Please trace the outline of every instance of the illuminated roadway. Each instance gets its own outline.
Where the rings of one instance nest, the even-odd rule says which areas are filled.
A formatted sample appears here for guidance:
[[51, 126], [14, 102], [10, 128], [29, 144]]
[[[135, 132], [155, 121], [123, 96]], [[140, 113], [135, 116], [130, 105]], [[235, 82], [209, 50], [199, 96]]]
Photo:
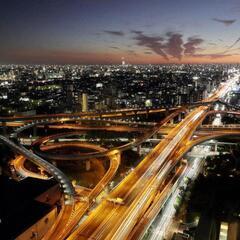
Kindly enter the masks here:
[[[67, 200], [62, 202], [62, 207], [61, 211], [56, 220], [54, 224], [46, 234], [43, 239], [64, 239], [72, 230], [78, 223], [98, 195], [112, 178], [117, 170], [120, 163], [120, 157], [118, 149], [108, 150], [110, 151], [105, 151], [104, 156], [108, 156], [113, 160], [110, 163], [110, 167], [109, 169], [103, 178], [90, 193], [87, 199], [78, 199], [72, 186], [69, 181], [67, 185], [65, 180], [69, 180], [55, 167], [41, 158], [31, 152], [22, 146], [17, 145], [5, 137], [1, 136], [2, 140], [5, 144], [9, 146], [15, 151], [36, 164], [40, 166], [54, 176], [59, 182], [63, 189], [64, 195]], [[120, 148], [122, 151], [129, 148], [130, 146], [141, 143], [158, 131], [160, 125], [165, 123], [170, 120], [181, 112], [186, 111], [182, 108], [176, 108], [177, 110], [162, 121], [156, 126], [148, 131], [141, 137], [134, 142], [134, 144], [131, 143]], [[47, 121], [42, 120], [38, 120], [27, 124], [20, 127], [12, 137], [17, 137], [17, 134], [24, 130], [34, 126], [37, 124], [43, 124], [49, 121], [47, 118]], [[65, 121], [65, 119], [53, 119], [55, 121]], [[141, 125], [141, 123], [126, 123], [129, 124], [136, 124]], [[71, 188], [72, 192], [68, 193], [68, 188]], [[144, 125], [153, 125], [151, 124], [144, 123]], [[66, 119], [67, 121], [71, 119]]]
[[[110, 167], [103, 179], [99, 183], [88, 196], [87, 200], [81, 201], [75, 204], [76, 195], [74, 189], [69, 181], [67, 185], [65, 181], [66, 178], [57, 168], [31, 152], [22, 146], [17, 145], [5, 137], [1, 135], [1, 140], [15, 151], [33, 162], [49, 172], [59, 181], [63, 189], [65, 198], [67, 198], [67, 201], [63, 201], [61, 211], [56, 220], [54, 224], [46, 234], [43, 239], [64, 239], [69, 233], [78, 223], [79, 221], [91, 205], [93, 201], [111, 179], [114, 175], [118, 167], [120, 162], [119, 157], [113, 157], [119, 155], [118, 150], [112, 150], [109, 152], [104, 152], [113, 158], [113, 161], [111, 161]], [[141, 138], [138, 141], [142, 142], [148, 136], [150, 136], [156, 132], [159, 128], [154, 128], [153, 131], [147, 132], [147, 136]], [[35, 123], [31, 123], [24, 126], [20, 128], [21, 131], [30, 127], [36, 124], [44, 122], [42, 121], [38, 121]], [[175, 113], [171, 114], [163, 121], [159, 124], [163, 124], [167, 121], [179, 113]], [[72, 190], [72, 195], [68, 191], [69, 185]], [[182, 108], [178, 111], [182, 112]], [[70, 197], [67, 195], [69, 193]]]
[[[104, 188], [111, 180], [115, 174], [119, 166], [120, 162], [120, 153], [116, 150], [111, 151], [108, 155], [110, 162], [110, 166], [108, 170], [104, 176], [92, 190], [84, 197], [78, 197], [75, 192], [70, 182], [67, 184], [65, 181], [65, 177], [69, 181], [59, 170], [55, 172], [56, 167], [47, 162], [45, 166], [45, 160], [42, 159], [29, 151], [23, 147], [20, 147], [14, 143], [3, 136], [0, 136], [0, 140], [10, 147], [17, 153], [22, 154], [14, 162], [15, 169], [24, 175], [37, 178], [42, 178], [37, 174], [31, 172], [23, 167], [24, 162], [26, 158], [32, 161], [43, 168], [48, 170], [50, 174], [54, 176], [60, 184], [65, 194], [65, 200], [62, 204], [62, 208], [54, 224], [43, 238], [44, 239], [61, 239], [65, 238], [68, 233], [77, 225], [79, 221], [94, 202], [97, 196], [101, 193]], [[96, 150], [106, 150], [103, 148], [98, 146], [94, 146]], [[79, 143], [74, 144], [72, 143], [70, 145], [79, 146]], [[87, 147], [94, 147], [92, 145]], [[57, 146], [51, 146], [52, 148]]]
[[[165, 195], [165, 190], [170, 182], [166, 181], [169, 175], [179, 163], [179, 159], [190, 145], [189, 143], [193, 133], [207, 115], [209, 110], [209, 106], [200, 106], [188, 114], [183, 121], [178, 124], [144, 159], [108, 196], [106, 199], [101, 202], [97, 208], [92, 211], [85, 221], [84, 220], [67, 239], [115, 239], [119, 240], [131, 238], [131, 233], [134, 228], [139, 222], [141, 218], [156, 199], [157, 194]], [[63, 208], [54, 225], [43, 239], [62, 239], [66, 238], [76, 225], [81, 217], [75, 215], [73, 210], [75, 201], [75, 192], [72, 185], [60, 171], [46, 161], [26, 149], [15, 144], [4, 136], [0, 136], [0, 140], [10, 147], [15, 151], [45, 169], [59, 181], [65, 194]], [[225, 92], [229, 90], [229, 81], [225, 84], [205, 102], [215, 101], [224, 96]], [[136, 111], [120, 113], [121, 117], [133, 114], [146, 114], [150, 110]], [[117, 117], [119, 113], [98, 114], [93, 113], [91, 116], [110, 117], [114, 115]], [[122, 199], [122, 204], [113, 203], [110, 199], [118, 199]], [[81, 215], [85, 206], [80, 204], [80, 211]], [[52, 116], [60, 119], [64, 115], [59, 116]], [[159, 126], [155, 129], [155, 133], [159, 130]], [[163, 188], [159, 193], [159, 187]], [[17, 117], [15, 120], [22, 120]], [[41, 119], [38, 115], [36, 119]], [[38, 125], [42, 122], [38, 120]], [[66, 209], [67, 205], [71, 207]], [[194, 143], [198, 143], [196, 139]]]
[[[150, 129], [145, 131], [143, 135], [130, 142], [125, 144], [118, 147], [115, 147], [109, 150], [94, 152], [90, 153], [86, 153], [79, 155], [68, 155], [68, 156], [45, 153], [42, 151], [40, 149], [41, 144], [46, 143], [51, 140], [57, 139], [61, 137], [63, 137], [80, 134], [82, 133], [77, 131], [57, 134], [38, 139], [32, 144], [35, 154], [36, 153], [45, 159], [54, 160], [78, 160], [91, 158], [100, 157], [107, 155], [114, 150], [123, 151], [125, 151], [141, 144], [155, 134], [158, 133], [160, 127], [168, 122], [179, 114], [186, 111], [185, 110], [184, 108], [179, 108], [178, 110], [172, 113], [154, 126], [154, 127]], [[104, 129], [107, 131], [108, 127]], [[129, 128], [125, 128], [126, 131]], [[136, 130], [137, 132], [137, 127]]]
[[151, 203], [155, 195], [159, 185], [175, 165], [176, 163], [172, 160], [170, 158], [179, 146], [181, 142], [187, 141], [190, 137], [195, 129], [203, 119], [207, 111], [207, 107], [199, 107], [198, 109], [192, 112], [168, 134], [168, 136], [159, 143], [153, 150], [119, 185], [119, 186], [110, 193], [108, 197], [111, 198], [120, 198], [124, 200], [124, 205], [114, 204], [106, 199], [98, 206], [69, 238], [70, 239], [126, 239], [139, 218], [139, 215], [143, 214], [146, 209]]
[[9, 147], [15, 152], [21, 155], [47, 171], [55, 178], [60, 185], [61, 188], [63, 192], [63, 196], [61, 200], [61, 203], [62, 207], [60, 212], [55, 222], [48, 232], [46, 234], [50, 234], [60, 228], [59, 233], [59, 234], [64, 231], [64, 227], [68, 225], [67, 224], [71, 216], [69, 213], [72, 213], [74, 209], [75, 203], [75, 191], [71, 183], [67, 177], [57, 168], [48, 162], [33, 153], [22, 146], [20, 146], [16, 144], [7, 138], [1, 135], [0, 136], [0, 141]]
[[54, 120], [68, 118], [74, 119], [95, 118], [120, 118], [129, 116], [142, 115], [154, 113], [157, 113], [169, 111], [173, 111], [177, 110], [182, 107], [175, 107], [170, 109], [161, 108], [157, 108], [129, 109], [124, 109], [108, 111], [96, 113], [97, 112], [85, 112], [75, 113], [53, 114], [36, 115], [30, 116], [22, 116], [4, 117], [0, 117], [0, 122], [2, 122], [2, 126], [4, 122], [9, 124], [13, 122], [14, 126], [16, 123], [16, 121], [35, 121], [40, 120], [38, 121], [51, 120], [49, 119]]
[[21, 155], [22, 156], [17, 156], [15, 159], [11, 160], [11, 164], [19, 175], [23, 177], [30, 177], [44, 180], [48, 180], [51, 178], [45, 174], [41, 173], [37, 173], [29, 170], [25, 167], [25, 164], [26, 158]]
[[53, 229], [55, 228], [50, 229], [44, 237], [43, 240], [60, 239], [65, 239], [78, 223], [81, 218], [83, 217], [86, 212], [94, 203], [97, 196], [101, 193], [104, 188], [111, 180], [115, 174], [119, 166], [120, 162], [120, 155], [118, 151], [115, 150], [110, 153], [109, 154], [110, 162], [110, 166], [108, 170], [102, 179], [98, 183], [89, 193], [89, 194], [84, 197], [79, 197], [77, 203], [76, 201], [74, 212], [71, 208], [66, 215], [67, 216], [68, 216], [67, 224], [63, 224], [61, 223], [65, 221], [64, 220], [60, 215], [59, 220], [57, 224], [57, 228]]
[[[184, 149], [196, 128], [200, 125], [209, 110], [207, 106], [206, 107], [200, 106], [195, 110], [188, 114], [187, 117], [172, 130], [170, 132], [138, 166], [120, 183], [118, 187], [111, 192], [108, 197], [111, 199], [121, 198], [123, 200], [123, 204], [114, 204], [107, 199], [102, 202], [76, 230], [68, 239], [129, 239], [129, 235], [136, 224], [154, 199], [157, 187], [162, 183], [174, 165], [175, 167], [174, 156], [181, 155], [181, 152], [185, 152], [180, 147]], [[229, 90], [229, 82], [221, 86], [221, 87], [210, 100], [215, 100], [223, 96], [225, 92]]]

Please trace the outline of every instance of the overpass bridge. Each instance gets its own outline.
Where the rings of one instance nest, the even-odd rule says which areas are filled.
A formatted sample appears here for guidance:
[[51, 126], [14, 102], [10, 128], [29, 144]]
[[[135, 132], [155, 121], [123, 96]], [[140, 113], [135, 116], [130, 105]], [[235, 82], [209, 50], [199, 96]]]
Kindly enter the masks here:
[[23, 156], [44, 169], [52, 175], [57, 181], [60, 185], [65, 195], [65, 203], [66, 205], [70, 204], [74, 204], [74, 201], [75, 191], [71, 183], [67, 177], [57, 168], [53, 165], [51, 164], [47, 161], [38, 156], [24, 147], [18, 145], [7, 138], [1, 135], [0, 136], [0, 142], [1, 142], [6, 145], [15, 152]]
[[[211, 104], [221, 99], [228, 90], [232, 81], [236, 81], [235, 77], [221, 86], [211, 97], [204, 101], [192, 111], [179, 123], [173, 128], [168, 133], [165, 137], [118, 186], [109, 194], [107, 198], [100, 203], [97, 208], [93, 210], [87, 218], [78, 226], [79, 220], [87, 206], [83, 204], [79, 208], [76, 214], [72, 207], [59, 216], [58, 220], [43, 239], [67, 239], [71, 240], [76, 239], [137, 239], [141, 237], [142, 233], [149, 224], [151, 220], [150, 218], [143, 218], [154, 202], [154, 210], [151, 216], [151, 219], [158, 213], [168, 194], [173, 190], [172, 188], [179, 178], [184, 167], [181, 163], [181, 158], [194, 146], [202, 142], [210, 139], [228, 135], [239, 135], [239, 128], [234, 128], [216, 129], [208, 131], [209, 126], [201, 129], [202, 122], [206, 117], [214, 112], [211, 107]], [[43, 122], [64, 121], [64, 118], [71, 119], [70, 121], [87, 119], [100, 120], [104, 118], [122, 118], [135, 115], [149, 114], [151, 112], [145, 109], [137, 111], [127, 110], [104, 113], [87, 113], [64, 115], [44, 116], [29, 117], [25, 118], [17, 117], [11, 120], [25, 121], [30, 121], [29, 125], [17, 130], [11, 137], [17, 137], [20, 132]], [[23, 147], [20, 147], [2, 135], [2, 140], [5, 144], [14, 148], [17, 153], [33, 160], [39, 163], [44, 167], [44, 161], [42, 157], [35, 158], [36, 155]], [[140, 144], [155, 134], [159, 132], [160, 127], [171, 120], [175, 115], [184, 110], [178, 107], [176, 113], [168, 115], [161, 123], [155, 125], [150, 129], [140, 138], [133, 144]], [[130, 142], [128, 146], [124, 146], [120, 149], [110, 149], [118, 152], [133, 146]], [[112, 199], [118, 199], [122, 199], [122, 204], [113, 204]], [[141, 218], [144, 222], [144, 228], [138, 225]], [[11, 121], [5, 118], [0, 120], [5, 123]], [[66, 193], [74, 196], [74, 188], [72, 194], [65, 189]], [[50, 169], [56, 178], [59, 176], [51, 169]], [[63, 184], [63, 187], [69, 186], [70, 189], [72, 185]], [[155, 110], [161, 112], [167, 112], [166, 108], [165, 110]], [[105, 155], [110, 153], [106, 150]], [[194, 136], [197, 131], [198, 135]]]
[[93, 111], [87, 112], [72, 113], [50, 114], [23, 116], [4, 117], [0, 117], [0, 122], [4, 123], [21, 121], [23, 122], [27, 121], [46, 120], [50, 120], [66, 118], [81, 118], [81, 119], [85, 118], [106, 119], [106, 118], [110, 119], [115, 118], [125, 118], [129, 116], [143, 115], [156, 113], [173, 112], [183, 107], [181, 106], [177, 106], [179, 107], [165, 108], [157, 108], [159, 107], [147, 108], [127, 109], [113, 110], [98, 112]]
[[[167, 175], [171, 172], [171, 166], [176, 166], [180, 159], [190, 148], [204, 140], [226, 135], [226, 132], [217, 133], [206, 136], [202, 136], [192, 141], [192, 137], [198, 126], [200, 126], [210, 110], [210, 107], [203, 104], [187, 115], [187, 117], [174, 128], [168, 134], [140, 164], [135, 168], [133, 172], [129, 174], [119, 186], [119, 187], [109, 194], [110, 198], [120, 197], [124, 202], [123, 206], [112, 206], [107, 200], [102, 202], [76, 230], [72, 233], [68, 239], [72, 240], [77, 239], [136, 239], [140, 237], [144, 229], [136, 228], [137, 224], [151, 204], [158, 194], [157, 189], [153, 188], [157, 185], [166, 184]], [[204, 102], [214, 101], [224, 96], [229, 89], [232, 81], [237, 81], [239, 76], [225, 83], [215, 94]], [[145, 219], [145, 226], [149, 224], [149, 219]], [[156, 202], [161, 206], [162, 202], [160, 199]], [[134, 238], [131, 237], [133, 230], [135, 233]], [[232, 129], [231, 134], [235, 134]], [[104, 218], [100, 216], [104, 214]], [[237, 130], [237, 135], [240, 133]], [[164, 194], [164, 189], [161, 194]], [[156, 212], [161, 208], [159, 207]]]

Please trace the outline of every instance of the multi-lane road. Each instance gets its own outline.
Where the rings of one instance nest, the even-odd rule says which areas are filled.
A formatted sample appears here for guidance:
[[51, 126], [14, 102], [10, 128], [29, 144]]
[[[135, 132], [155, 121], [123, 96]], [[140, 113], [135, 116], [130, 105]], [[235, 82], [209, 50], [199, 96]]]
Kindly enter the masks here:
[[[209, 98], [205, 100], [205, 106], [199, 106], [192, 111], [179, 123], [171, 130], [168, 134], [141, 162], [97, 207], [90, 214], [79, 226], [79, 221], [91, 203], [115, 173], [120, 162], [117, 156], [114, 157], [108, 173], [104, 178], [89, 195], [87, 201], [80, 201], [75, 207], [75, 192], [72, 185], [61, 171], [33, 153], [25, 148], [17, 145], [4, 136], [0, 136], [0, 140], [20, 154], [43, 168], [48, 170], [59, 182], [62, 187], [64, 193], [63, 208], [54, 225], [47, 233], [44, 239], [73, 239], [134, 239], [134, 233], [140, 236], [145, 229], [136, 226], [140, 226], [141, 219], [149, 213], [149, 217], [155, 215], [156, 211], [152, 214], [149, 210], [153, 207], [156, 202], [160, 204], [172, 189], [171, 187], [181, 174], [179, 174], [183, 169], [179, 160], [184, 153], [196, 142], [190, 140], [197, 127], [199, 126], [210, 111], [210, 106], [209, 102], [213, 102], [223, 98], [231, 88], [233, 83], [237, 81], [239, 76], [226, 82]], [[73, 119], [92, 117], [99, 117], [104, 118], [119, 117], [143, 114], [148, 114], [150, 110], [122, 110], [124, 111], [111, 112], [103, 114], [90, 113], [87, 115], [74, 115], [40, 116], [34, 119], [35, 121], [19, 129], [20, 130], [43, 123], [39, 119], [45, 119], [45, 121], [61, 121], [62, 118]], [[174, 116], [170, 115], [162, 122], [144, 135], [139, 141], [139, 144], [158, 131], [161, 124], [168, 121]], [[3, 119], [4, 122], [15, 120], [33, 120], [32, 117], [25, 119], [18, 117], [14, 119]], [[114, 151], [111, 157], [119, 153], [119, 149]], [[181, 112], [182, 108], [175, 108]], [[159, 110], [151, 110], [155, 111], [159, 112]], [[160, 112], [166, 111], [162, 109]], [[109, 151], [104, 154], [109, 154]]]
[[178, 164], [170, 157], [174, 157], [174, 153], [179, 149], [180, 145], [189, 140], [193, 132], [206, 115], [208, 107], [200, 107], [193, 111], [169, 133], [165, 139], [159, 143], [149, 155], [123, 180], [119, 186], [110, 193], [108, 198], [113, 199], [122, 198], [124, 203], [123, 205], [113, 203], [107, 199], [102, 202], [69, 238], [70, 239], [126, 239], [136, 223], [150, 205], [160, 184], [163, 183], [167, 176], [175, 165]]
[[[181, 122], [168, 134], [164, 140], [159, 143], [149, 155], [122, 181], [120, 185], [109, 194], [109, 199], [122, 199], [123, 204], [114, 204], [108, 199], [104, 200], [74, 232], [69, 238], [70, 240], [75, 239], [128, 239], [131, 231], [151, 204], [156, 194], [157, 188], [164, 182], [172, 168], [172, 166], [176, 166], [175, 156], [178, 156], [181, 147], [187, 144], [196, 129], [201, 123], [206, 116], [208, 111], [210, 110], [208, 106], [200, 106], [188, 114], [186, 118]], [[216, 100], [224, 96], [229, 89], [229, 88], [233, 81], [228, 81], [217, 91], [214, 94], [208, 101]], [[238, 77], [233, 80], [234, 81], [238, 80]]]

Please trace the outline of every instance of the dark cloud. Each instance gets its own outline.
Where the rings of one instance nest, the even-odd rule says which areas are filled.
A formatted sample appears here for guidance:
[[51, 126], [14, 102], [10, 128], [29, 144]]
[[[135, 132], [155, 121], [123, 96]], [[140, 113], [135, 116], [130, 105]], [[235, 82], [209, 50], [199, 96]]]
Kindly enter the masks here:
[[142, 46], [146, 47], [151, 50], [157, 54], [161, 56], [166, 60], [168, 60], [168, 56], [167, 55], [164, 51], [164, 43], [163, 45], [164, 38], [159, 36], [155, 37], [146, 35], [141, 32], [137, 31], [135, 31], [136, 36], [133, 38], [138, 41], [137, 42], [138, 46]]
[[105, 33], [116, 36], [124, 36], [125, 35], [124, 32], [120, 31], [114, 31], [108, 30], [104, 30], [104, 34]]
[[133, 50], [128, 50], [127, 53], [134, 56], [137, 56], [137, 53]]
[[198, 57], [205, 57], [209, 58], [214, 59], [222, 58], [232, 56], [232, 54], [218, 53], [214, 54], [197, 54], [193, 56]]
[[200, 44], [201, 44], [205, 41], [203, 39], [196, 37], [189, 37], [187, 41], [184, 45], [185, 51], [184, 49], [184, 54], [187, 55], [193, 56], [199, 48], [198, 48]]
[[142, 26], [145, 28], [150, 28], [154, 26], [154, 24], [147, 24]]
[[213, 21], [221, 23], [225, 25], [225, 26], [229, 26], [236, 22], [238, 20], [234, 19], [230, 19], [228, 20], [224, 19], [212, 18]]
[[209, 57], [213, 59], [221, 58], [226, 57], [232, 56], [232, 54], [209, 54]]
[[154, 53], [159, 55], [165, 59], [165, 60], [169, 60], [171, 57], [180, 60], [185, 56], [189, 56], [193, 57], [198, 56], [203, 56], [199, 54], [197, 54], [197, 51], [201, 50], [200, 45], [205, 41], [201, 38], [196, 36], [189, 37], [186, 42], [183, 39], [183, 35], [177, 32], [167, 32], [166, 34], [157, 36], [150, 36], [141, 31], [130, 31], [135, 34], [135, 35], [133, 39], [137, 41], [137, 46], [142, 46], [147, 48], [145, 52], [143, 53], [147, 54], [151, 54]]
[[228, 50], [232, 48], [237, 44], [240, 42], [240, 38], [238, 38], [232, 45], [228, 47]]
[[[237, 49], [233, 49], [240, 41], [240, 36], [239, 38], [235, 40], [232, 44], [233, 45], [227, 46], [226, 45], [226, 50], [221, 53], [219, 54], [221, 55], [223, 55], [228, 56], [226, 55], [230, 56], [229, 55], [228, 53], [234, 51], [239, 50]], [[234, 55], [236, 55], [235, 53]]]
[[215, 46], [218, 44], [210, 42], [209, 44], [208, 42], [208, 45]]
[[131, 29], [131, 33], [138, 34], [142, 34], [143, 32], [142, 31], [132, 30]]
[[110, 48], [115, 49], [119, 49], [119, 47], [114, 46], [110, 46]]
[[164, 48], [167, 53], [167, 54], [180, 60], [181, 60], [183, 51], [183, 46], [182, 48], [183, 43], [182, 36], [181, 34], [172, 32], [169, 32], [166, 34], [168, 38], [167, 41], [167, 42], [164, 47]]

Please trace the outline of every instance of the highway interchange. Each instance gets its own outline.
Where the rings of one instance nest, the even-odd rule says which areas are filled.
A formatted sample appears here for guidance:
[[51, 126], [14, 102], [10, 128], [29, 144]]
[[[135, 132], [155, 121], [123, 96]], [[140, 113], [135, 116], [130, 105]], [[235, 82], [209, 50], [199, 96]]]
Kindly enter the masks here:
[[[41, 174], [31, 175], [31, 173], [22, 167], [25, 158], [33, 162], [56, 179], [59, 183], [63, 192], [62, 203], [62, 209], [55, 223], [46, 234], [43, 239], [135, 239], [140, 239], [143, 235], [147, 228], [158, 213], [169, 195], [174, 190], [174, 186], [185, 171], [187, 165], [181, 160], [185, 153], [195, 145], [206, 140], [226, 135], [239, 135], [240, 131], [239, 127], [234, 125], [223, 128], [210, 126], [202, 126], [202, 122], [208, 115], [217, 113], [240, 114], [235, 111], [216, 111], [212, 110], [212, 105], [217, 101], [221, 101], [227, 93], [239, 78], [239, 74], [237, 72], [234, 78], [230, 79], [225, 83], [213, 94], [202, 102], [202, 106], [197, 106], [190, 111], [185, 108], [179, 107], [173, 109], [172, 113], [159, 123], [151, 127], [133, 142], [113, 149], [104, 149], [96, 148], [88, 157], [97, 157], [108, 156], [110, 163], [110, 167], [105, 176], [89, 194], [86, 199], [80, 199], [72, 184], [63, 173], [44, 158], [46, 155], [29, 150], [17, 142], [18, 136], [21, 132], [36, 125], [47, 124], [50, 122], [66, 122], [75, 119], [88, 119], [100, 121], [104, 121], [104, 118], [123, 118], [127, 116], [142, 114], [151, 114], [151, 112], [163, 112], [164, 110], [153, 109], [151, 110], [127, 110], [105, 113], [67, 114], [48, 116], [5, 118], [0, 119], [3, 125], [13, 125], [17, 121], [22, 121], [23, 123], [9, 138], [5, 136], [0, 135], [0, 141], [8, 146], [19, 155], [15, 161], [15, 168], [24, 175], [25, 174], [32, 177], [41, 178]], [[174, 127], [169, 129], [163, 139], [105, 198], [92, 210], [87, 218], [79, 224], [80, 221], [88, 209], [92, 207], [97, 197], [114, 176], [121, 162], [120, 153], [125, 150], [141, 144], [155, 134], [172, 119], [181, 113], [185, 113], [186, 117]], [[130, 126], [122, 127], [111, 127], [110, 130], [121, 131], [134, 131], [135, 128], [142, 132], [144, 124], [132, 123], [135, 127]], [[45, 141], [49, 141], [51, 137], [37, 140], [33, 145], [37, 143], [40, 145]], [[121, 199], [121, 203], [113, 202], [112, 199]], [[71, 160], [80, 160], [84, 158], [79, 157]], [[198, 133], [197, 138], [193, 138], [194, 133]], [[69, 128], [74, 127], [74, 125], [68, 125]], [[59, 157], [64, 156], [57, 156], [55, 160]]]

